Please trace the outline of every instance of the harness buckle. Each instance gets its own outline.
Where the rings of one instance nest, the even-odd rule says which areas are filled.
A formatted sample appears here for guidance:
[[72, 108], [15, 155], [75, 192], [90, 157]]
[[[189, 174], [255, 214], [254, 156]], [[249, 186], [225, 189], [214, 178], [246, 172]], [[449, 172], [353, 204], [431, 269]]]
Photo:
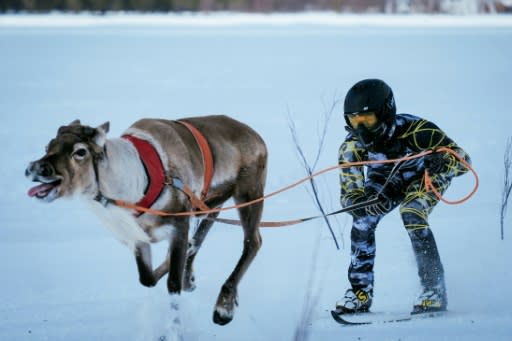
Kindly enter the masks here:
[[180, 178], [176, 177], [173, 177], [169, 175], [167, 177], [166, 175], [166, 180], [164, 184], [167, 185], [169, 185], [173, 187], [182, 191], [184, 191], [183, 190], [185, 186], [183, 182]]
[[114, 202], [113, 200], [106, 197], [100, 192], [98, 192], [98, 193], [94, 198], [95, 201], [99, 202], [102, 206], [107, 207], [107, 205]]

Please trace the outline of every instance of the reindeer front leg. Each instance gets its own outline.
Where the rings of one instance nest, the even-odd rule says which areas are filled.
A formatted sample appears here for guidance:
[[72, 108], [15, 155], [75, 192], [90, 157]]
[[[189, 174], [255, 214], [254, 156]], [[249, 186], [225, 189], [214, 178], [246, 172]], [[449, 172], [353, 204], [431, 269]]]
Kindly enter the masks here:
[[195, 232], [193, 238], [189, 242], [188, 246], [187, 255], [186, 267], [184, 277], [184, 291], [193, 291], [196, 287], [195, 283], [194, 268], [193, 266], [195, 258], [205, 238], [214, 222], [214, 221], [207, 218], [211, 218], [212, 219], [217, 217], [220, 212], [209, 213], [206, 219], [202, 219], [199, 224]]
[[174, 230], [171, 237], [169, 249], [169, 273], [167, 281], [168, 292], [171, 294], [180, 294], [183, 288], [183, 280], [187, 255], [188, 241], [189, 217], [177, 218], [173, 221]]
[[155, 286], [158, 280], [154, 275], [152, 268], [151, 250], [150, 243], [140, 242], [135, 245], [135, 256], [138, 270], [139, 274], [139, 280], [142, 285], [149, 287]]
[[169, 272], [169, 253], [167, 256], [160, 266], [159, 266], [153, 272], [152, 268], [151, 251], [150, 244], [146, 243], [138, 243], [136, 246], [135, 254], [139, 275], [139, 280], [142, 285], [149, 287], [155, 286], [162, 277]]

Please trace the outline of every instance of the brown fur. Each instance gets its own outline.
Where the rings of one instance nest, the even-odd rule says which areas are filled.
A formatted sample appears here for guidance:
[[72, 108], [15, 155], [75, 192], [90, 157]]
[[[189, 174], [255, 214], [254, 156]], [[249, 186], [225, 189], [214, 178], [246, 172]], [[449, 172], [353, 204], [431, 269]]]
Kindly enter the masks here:
[[[30, 194], [47, 201], [74, 194], [84, 197], [115, 226], [113, 230], [120, 239], [133, 249], [141, 283], [146, 286], [153, 286], [168, 272], [167, 285], [170, 294], [178, 294], [183, 290], [195, 289], [193, 269], [193, 261], [213, 222], [206, 219], [201, 221], [192, 239], [188, 241], [189, 217], [158, 217], [144, 214], [137, 218], [112, 206], [102, 207], [93, 199], [99, 192], [106, 197], [134, 202], [141, 198], [148, 181], [141, 162], [132, 145], [121, 139], [107, 140], [108, 122], [96, 128], [81, 125], [79, 121], [74, 121], [70, 125], [61, 127], [56, 138], [50, 142], [46, 156], [29, 164], [26, 174], [31, 180], [47, 183]], [[204, 202], [211, 208], [220, 206], [227, 200], [232, 197], [236, 203], [243, 203], [263, 196], [267, 163], [267, 152], [264, 142], [256, 132], [244, 124], [225, 116], [206, 116], [183, 119], [198, 129], [206, 138], [211, 148], [214, 164], [214, 174], [208, 195]], [[132, 125], [126, 132], [151, 142], [160, 154], [167, 175], [179, 178], [199, 196], [202, 189], [204, 172], [201, 151], [189, 130], [175, 121], [156, 119], [143, 119]], [[231, 321], [237, 301], [237, 286], [261, 246], [261, 239], [258, 228], [264, 203], [260, 203], [239, 209], [244, 235], [243, 253], [237, 265], [222, 287], [214, 312], [214, 321], [222, 325]], [[174, 187], [167, 186], [152, 208], [173, 212], [189, 211], [193, 208], [187, 196]], [[150, 242], [157, 242], [164, 239], [169, 240], [169, 252], [165, 261], [153, 271], [152, 267]], [[215, 212], [209, 217], [217, 217]]]

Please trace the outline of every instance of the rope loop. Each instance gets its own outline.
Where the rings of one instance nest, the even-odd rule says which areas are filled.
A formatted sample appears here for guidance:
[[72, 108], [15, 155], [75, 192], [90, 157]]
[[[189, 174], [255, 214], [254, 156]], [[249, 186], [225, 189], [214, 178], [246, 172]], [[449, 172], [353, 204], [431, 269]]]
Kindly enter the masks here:
[[475, 179], [475, 183], [474, 187], [471, 192], [461, 199], [457, 200], [449, 200], [444, 198], [441, 193], [437, 190], [433, 184], [430, 176], [426, 169], [424, 175], [425, 183], [425, 187], [427, 191], [433, 192], [436, 197], [441, 201], [447, 204], [452, 205], [462, 204], [471, 198], [476, 192], [479, 186], [479, 178], [476, 172], [468, 162], [453, 150], [449, 148], [445, 147], [441, 147], [434, 152], [446, 152], [456, 157], [460, 163], [462, 163], [467, 169], [471, 171]]

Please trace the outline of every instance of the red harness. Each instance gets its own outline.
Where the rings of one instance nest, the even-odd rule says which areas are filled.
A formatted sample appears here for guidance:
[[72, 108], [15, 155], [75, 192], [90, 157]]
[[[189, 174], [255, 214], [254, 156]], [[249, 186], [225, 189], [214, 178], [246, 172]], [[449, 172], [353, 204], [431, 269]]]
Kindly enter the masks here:
[[[165, 185], [165, 171], [160, 158], [156, 150], [152, 144], [147, 141], [131, 135], [123, 135], [122, 137], [132, 143], [136, 149], [143, 164], [148, 178], [148, 184], [144, 196], [136, 205], [146, 208], [151, 207], [161, 194]], [[137, 212], [136, 216], [142, 215], [142, 212]]]
[[[131, 135], [123, 135], [122, 137], [132, 143], [136, 149], [143, 164], [148, 178], [148, 184], [144, 196], [136, 205], [145, 208], [149, 208], [154, 204], [161, 194], [166, 184], [166, 173], [160, 157], [154, 146], [149, 142]], [[201, 193], [201, 200], [205, 199], [207, 195], [213, 174], [213, 159], [210, 147], [205, 137], [199, 130], [189, 123], [182, 121], [176, 121], [189, 129], [198, 144], [202, 154], [204, 170], [203, 189]], [[186, 186], [180, 182], [182, 187], [176, 186], [183, 191]], [[134, 215], [139, 216], [144, 212], [138, 212]], [[190, 193], [191, 199], [194, 199]]]

